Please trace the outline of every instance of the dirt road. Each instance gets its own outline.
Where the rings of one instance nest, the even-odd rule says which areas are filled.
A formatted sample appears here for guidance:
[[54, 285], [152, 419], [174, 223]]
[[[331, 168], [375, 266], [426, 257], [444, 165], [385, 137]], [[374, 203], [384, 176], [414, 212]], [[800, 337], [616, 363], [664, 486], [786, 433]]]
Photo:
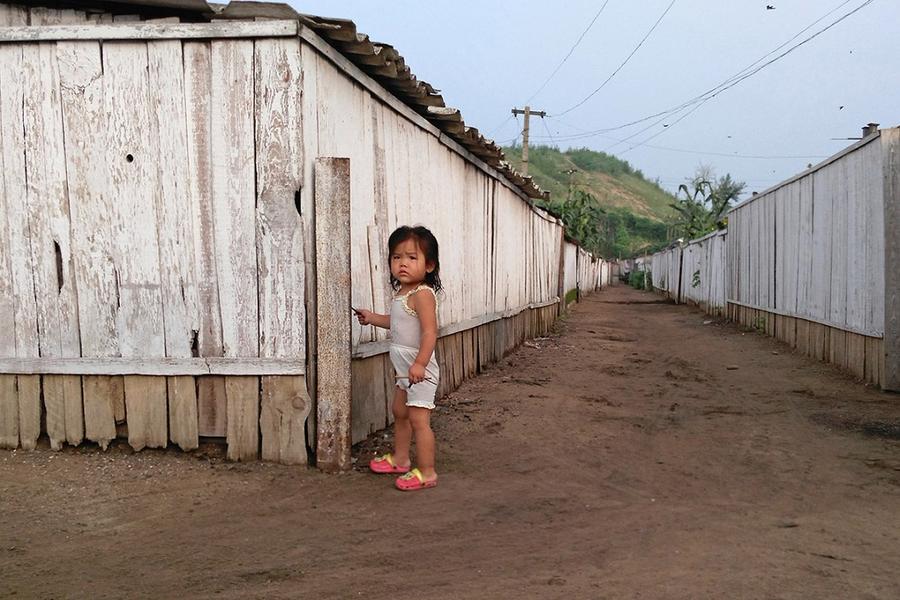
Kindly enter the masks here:
[[[435, 416], [441, 478], [439, 488], [411, 495], [393, 491], [390, 479], [357, 472], [336, 476], [266, 464], [230, 464], [213, 457], [172, 452], [80, 451], [0, 452], [0, 597], [52, 598], [896, 598], [900, 587], [900, 398], [869, 389], [762, 336], [711, 321], [695, 310], [666, 304], [649, 294], [618, 287], [590, 296], [567, 317], [560, 335], [532, 343], [442, 402]], [[360, 466], [377, 446], [371, 441], [357, 452]]]

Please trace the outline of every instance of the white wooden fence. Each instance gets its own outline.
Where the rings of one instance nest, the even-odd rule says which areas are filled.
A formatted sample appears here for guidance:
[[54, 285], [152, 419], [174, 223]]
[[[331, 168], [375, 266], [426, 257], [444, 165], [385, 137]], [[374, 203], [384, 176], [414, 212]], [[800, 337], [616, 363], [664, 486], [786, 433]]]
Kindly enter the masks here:
[[899, 231], [892, 224], [891, 210], [897, 211], [896, 189], [891, 186], [895, 173], [899, 129], [889, 129], [874, 133], [818, 165], [736, 207], [729, 215], [728, 303], [734, 319], [758, 327], [812, 355], [837, 364], [865, 379], [893, 390], [900, 386], [900, 355], [897, 351], [896, 307], [889, 302], [897, 293], [897, 264], [886, 258], [890, 254], [895, 257]]
[[656, 254], [652, 258], [653, 285], [672, 299], [703, 305], [711, 314], [725, 311], [733, 320], [775, 336], [807, 354], [834, 363], [886, 389], [900, 388], [900, 301], [898, 255], [900, 213], [897, 177], [899, 128], [876, 132], [818, 165], [744, 202], [729, 213], [729, 229]]
[[[54, 447], [126, 436], [133, 447], [197, 446], [200, 436], [226, 437], [230, 458], [305, 463], [307, 445], [316, 446], [317, 414], [327, 433], [333, 421], [353, 418], [341, 441], [341, 467], [349, 460], [348, 444], [389, 423], [393, 379], [386, 353], [386, 334], [354, 323], [345, 303], [386, 312], [390, 298], [385, 240], [396, 225], [422, 223], [432, 228], [441, 243], [442, 278], [447, 289], [439, 304], [443, 392], [532, 336], [548, 331], [568, 290], [593, 291], [601, 281], [602, 262], [564, 240], [562, 222], [534, 206], [521, 188], [470, 153], [298, 21], [227, 21], [215, 23], [116, 23], [111, 15], [0, 4], [0, 27], [15, 26], [0, 37], [0, 329], [0, 447], [33, 447], [43, 428]], [[336, 411], [316, 398], [320, 359], [336, 347], [352, 373], [325, 369], [334, 381], [344, 381], [353, 404]], [[346, 269], [316, 263], [337, 254], [320, 245], [346, 235]], [[339, 335], [317, 343], [323, 317], [348, 330], [346, 346]], [[319, 157], [347, 157], [349, 161], [332, 161], [334, 181], [314, 177]], [[345, 284], [350, 287], [337, 309], [320, 301]], [[331, 201], [347, 201], [346, 213], [332, 213]]]
[[675, 246], [653, 255], [651, 259], [651, 276], [653, 288], [660, 291], [677, 302], [691, 303], [699, 305], [711, 314], [723, 314], [726, 307], [725, 289], [726, 247], [727, 231], [717, 231], [682, 245]]

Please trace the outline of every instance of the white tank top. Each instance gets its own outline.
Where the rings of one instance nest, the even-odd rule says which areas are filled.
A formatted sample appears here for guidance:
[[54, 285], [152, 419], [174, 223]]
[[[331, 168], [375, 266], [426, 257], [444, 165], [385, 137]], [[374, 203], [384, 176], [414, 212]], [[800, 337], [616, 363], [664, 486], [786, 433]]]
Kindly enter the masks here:
[[421, 335], [421, 326], [416, 311], [408, 305], [408, 297], [421, 290], [426, 290], [434, 295], [434, 290], [426, 284], [421, 284], [405, 294], [395, 297], [392, 302], [390, 315], [391, 319], [390, 331], [392, 344], [418, 349], [420, 345]]

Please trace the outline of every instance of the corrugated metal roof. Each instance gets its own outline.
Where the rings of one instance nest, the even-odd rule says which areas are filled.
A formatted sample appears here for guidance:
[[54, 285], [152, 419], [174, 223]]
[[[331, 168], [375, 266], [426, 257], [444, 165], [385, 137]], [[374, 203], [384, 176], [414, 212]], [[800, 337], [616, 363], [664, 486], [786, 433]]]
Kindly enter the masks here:
[[118, 0], [114, 2], [83, 0], [65, 0], [61, 2], [25, 0], [28, 4], [49, 5], [63, 5], [80, 8], [127, 9], [131, 11], [145, 7], [158, 14], [160, 10], [169, 10], [179, 14], [191, 14], [202, 20], [235, 19], [296, 19], [315, 32], [345, 57], [389, 90], [392, 94], [474, 155], [498, 171], [527, 196], [535, 199], [548, 197], [549, 193], [541, 190], [530, 177], [521, 175], [507, 163], [501, 148], [492, 140], [485, 137], [477, 128], [466, 125], [459, 110], [446, 106], [440, 91], [427, 82], [418, 80], [400, 53], [389, 44], [373, 41], [365, 34], [358, 32], [355, 23], [351, 20], [300, 14], [287, 4], [236, 0], [226, 5], [209, 3], [204, 0]]

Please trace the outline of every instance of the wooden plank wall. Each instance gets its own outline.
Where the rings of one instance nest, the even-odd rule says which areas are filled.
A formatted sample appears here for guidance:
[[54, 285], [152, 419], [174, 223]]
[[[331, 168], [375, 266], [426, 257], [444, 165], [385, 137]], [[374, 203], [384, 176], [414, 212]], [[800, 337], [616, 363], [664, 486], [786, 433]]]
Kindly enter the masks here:
[[[304, 43], [300, 54], [304, 79], [303, 113], [316, 127], [304, 127], [305, 162], [308, 168], [316, 156], [337, 156], [350, 158], [352, 305], [387, 313], [391, 299], [386, 243], [389, 235], [398, 225], [425, 224], [435, 233], [440, 245], [441, 277], [445, 289], [438, 299], [438, 322], [443, 329], [470, 322], [463, 330], [441, 336], [436, 349], [443, 373], [439, 393], [443, 394], [517, 346], [528, 335], [545, 335], [558, 309], [561, 225], [555, 218], [535, 208], [507, 186], [444, 144], [428, 128], [372, 93], [357, 77], [312, 46]], [[374, 348], [352, 362], [352, 439], [354, 443], [389, 424], [394, 381], [386, 350], [387, 331], [359, 326], [353, 319], [351, 336], [354, 352]], [[584, 291], [596, 289], [602, 263], [590, 256], [568, 243], [562, 265], [566, 290], [575, 288], [580, 277]], [[312, 197], [302, 198], [304, 211], [312, 207]]]
[[564, 290], [567, 297], [570, 291], [577, 289], [578, 285], [578, 272], [577, 268], [578, 248], [573, 244], [567, 242], [565, 245], [564, 262]]
[[730, 213], [727, 248], [729, 313], [736, 321], [773, 336], [814, 357], [833, 363], [872, 383], [883, 383], [884, 289], [885, 252], [882, 145], [874, 135], [837, 156], [785, 183], [739, 206]]
[[668, 298], [677, 297], [677, 288], [673, 296], [669, 274], [669, 263], [672, 259], [673, 253], [671, 249], [658, 252], [651, 256], [650, 269], [652, 280], [652, 285], [654, 289], [661, 292]]
[[[0, 45], [0, 236], [0, 323], [15, 333], [0, 344], [0, 358], [121, 359], [139, 360], [212, 358], [279, 359], [305, 364], [307, 230], [294, 200], [303, 185], [300, 44], [298, 39], [102, 42], [96, 41]], [[291, 463], [306, 463], [305, 420], [311, 409], [303, 375], [261, 377], [250, 368], [236, 376], [0, 375], [0, 445], [34, 448], [42, 419], [52, 447], [89, 440], [105, 446], [119, 433], [134, 447], [197, 447], [200, 436], [226, 437], [229, 458], [244, 460], [259, 457]], [[99, 22], [103, 16], [0, 4], [0, 25]]]
[[[729, 231], [691, 241], [682, 249], [684, 261], [680, 295], [715, 315], [724, 312], [740, 324], [780, 339], [803, 353], [835, 364], [863, 380], [885, 386], [885, 274], [891, 271], [886, 265], [885, 242], [890, 230], [885, 228], [885, 198], [889, 195], [890, 141], [898, 135], [895, 128], [866, 139], [825, 162], [735, 208], [729, 215]], [[653, 256], [654, 277], [654, 286], [672, 298], [675, 294], [671, 280], [678, 249], [669, 249]], [[700, 283], [696, 288], [694, 274], [698, 272]]]
[[684, 250], [680, 245], [654, 254], [649, 259], [646, 263], [646, 267], [651, 274], [653, 288], [663, 292], [664, 296], [677, 302], [681, 299], [682, 285], [681, 261]]
[[[884, 328], [883, 369], [882, 388], [900, 393], [900, 267], [900, 238], [897, 234], [900, 229], [900, 127], [881, 131], [881, 138], [884, 166], [884, 222], [883, 226], [885, 247], [884, 272]], [[871, 276], [872, 272], [867, 269], [867, 276]]]
[[684, 302], [699, 305], [707, 312], [715, 315], [724, 314], [725, 305], [726, 231], [720, 231], [689, 242], [683, 247], [683, 275], [681, 283], [681, 297]]

